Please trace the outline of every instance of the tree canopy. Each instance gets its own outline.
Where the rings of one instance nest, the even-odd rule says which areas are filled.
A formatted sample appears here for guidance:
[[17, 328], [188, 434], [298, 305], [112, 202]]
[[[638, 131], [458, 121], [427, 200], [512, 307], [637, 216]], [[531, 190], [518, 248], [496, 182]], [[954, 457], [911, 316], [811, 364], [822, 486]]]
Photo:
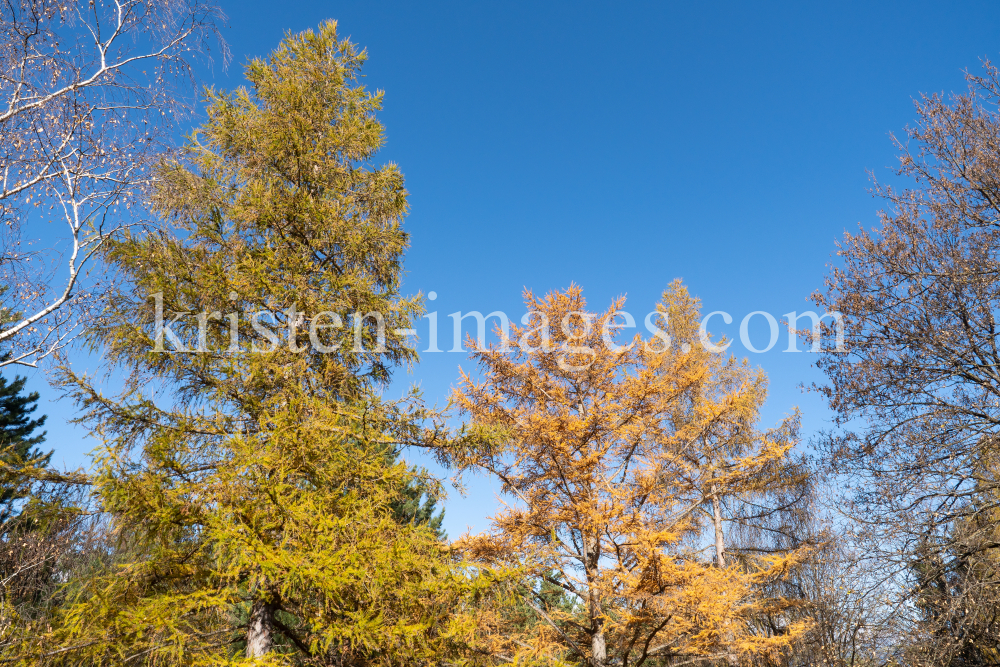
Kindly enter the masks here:
[[[76, 584], [70, 598], [21, 651], [28, 663], [119, 664], [136, 660], [196, 665], [333, 661], [338, 664], [413, 664], [447, 652], [468, 628], [457, 602], [470, 586], [452, 564], [431, 523], [418, 521], [412, 503], [423, 493], [436, 494], [436, 483], [396, 458], [397, 447], [438, 437], [420, 424], [431, 416], [412, 399], [390, 404], [375, 393], [396, 366], [416, 356], [397, 332], [419, 309], [419, 300], [398, 294], [406, 195], [398, 168], [368, 164], [382, 143], [382, 128], [375, 117], [381, 98], [356, 83], [364, 56], [330, 24], [289, 37], [266, 59], [254, 60], [245, 68], [250, 87], [230, 94], [209, 91], [207, 124], [194, 133], [180, 160], [164, 164], [153, 204], [171, 226], [153, 234], [125, 234], [107, 243], [105, 256], [122, 280], [88, 336], [126, 376], [123, 393], [107, 398], [94, 381], [63, 367], [63, 384], [83, 406], [83, 420], [101, 441], [91, 482], [116, 550], [109, 570]], [[385, 323], [372, 321], [329, 334], [311, 346], [295, 311], [309, 315], [384, 312]], [[177, 340], [193, 341], [194, 353], [157, 345], [157, 316], [164, 311], [236, 312], [236, 333], [221, 316], [176, 324]], [[273, 330], [245, 325], [263, 311], [290, 333], [281, 344], [272, 344]]]
[[[803, 553], [774, 553], [727, 565], [724, 555], [721, 498], [764, 493], [795, 441], [797, 422], [793, 417], [768, 434], [754, 430], [763, 396], [762, 376], [733, 361], [721, 361], [705, 348], [688, 345], [698, 327], [698, 305], [678, 282], [665, 293], [661, 309], [673, 338], [616, 342], [623, 298], [601, 313], [589, 313], [579, 286], [537, 298], [528, 291], [524, 298], [536, 326], [514, 327], [511, 338], [518, 342], [487, 348], [469, 340], [484, 377], [480, 382], [466, 373], [454, 398], [475, 426], [496, 431], [496, 440], [461, 455], [462, 466], [484, 469], [499, 478], [512, 503], [495, 517], [492, 531], [463, 539], [462, 546], [473, 558], [489, 563], [517, 563], [539, 582], [565, 590], [572, 605], [546, 604], [545, 588], [528, 587], [521, 592], [540, 620], [516, 633], [500, 624], [495, 640], [514, 652], [595, 666], [661, 664], [675, 659], [740, 660], [755, 653], [777, 655], [806, 627], [800, 620], [770, 636], [752, 633], [745, 620], [767, 607], [780, 607], [784, 602], [761, 596], [761, 584], [784, 573]], [[710, 525], [716, 562], [704, 557], [700, 539]], [[708, 503], [715, 512], [701, 512]]]

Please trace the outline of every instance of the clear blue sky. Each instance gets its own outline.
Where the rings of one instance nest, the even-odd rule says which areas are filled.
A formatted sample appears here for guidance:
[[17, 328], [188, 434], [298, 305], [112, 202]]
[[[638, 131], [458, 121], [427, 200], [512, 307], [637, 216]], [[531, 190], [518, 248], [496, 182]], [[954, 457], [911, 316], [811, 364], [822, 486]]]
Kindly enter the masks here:
[[[859, 224], [874, 226], [879, 203], [869, 195], [866, 169], [888, 178], [896, 157], [889, 136], [914, 120], [912, 99], [922, 92], [964, 90], [963, 68], [978, 69], [981, 57], [1000, 59], [1000, 4], [981, 2], [752, 3], [296, 2], [223, 2], [229, 18], [224, 34], [235, 56], [230, 70], [205, 72], [206, 82], [225, 89], [241, 83], [241, 66], [248, 57], [267, 54], [284, 35], [335, 17], [343, 33], [369, 50], [366, 84], [386, 91], [384, 113], [388, 142], [381, 158], [399, 163], [410, 191], [412, 248], [406, 259], [406, 291], [437, 291], [443, 350], [451, 347], [449, 312], [503, 310], [519, 318], [522, 287], [543, 292], [578, 282], [596, 309], [623, 292], [637, 318], [649, 311], [672, 278], [682, 277], [708, 310], [727, 310], [736, 320], [713, 331], [737, 338], [740, 318], [755, 309], [780, 314], [808, 308], [807, 295], [820, 287], [837, 238]], [[824, 427], [829, 416], [818, 396], [801, 393], [797, 385], [818, 379], [808, 354], [786, 354], [784, 335], [773, 352], [748, 356], [770, 373], [772, 393], [764, 422], [771, 424], [798, 404], [804, 411], [805, 437]], [[469, 497], [449, 500], [446, 526], [453, 537], [469, 526], [482, 530], [495, 504], [488, 481], [471, 477]], [[444, 402], [464, 354], [431, 354], [401, 383], [420, 382], [430, 400]], [[60, 424], [71, 411], [66, 405], [42, 404], [52, 416], [49, 443], [68, 464], [84, 462], [79, 433]], [[751, 331], [758, 346], [767, 344], [763, 319]], [[36, 374], [31, 383], [45, 393], [44, 379]]]

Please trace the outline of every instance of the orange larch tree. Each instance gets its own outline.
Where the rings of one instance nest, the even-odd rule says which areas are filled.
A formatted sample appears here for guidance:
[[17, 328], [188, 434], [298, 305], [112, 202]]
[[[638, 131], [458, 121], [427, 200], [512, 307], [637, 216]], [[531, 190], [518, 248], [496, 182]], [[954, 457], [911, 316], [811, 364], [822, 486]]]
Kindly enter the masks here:
[[503, 344], [484, 347], [469, 341], [483, 375], [479, 380], [464, 372], [454, 400], [489, 443], [456, 454], [460, 468], [486, 471], [499, 479], [510, 503], [494, 517], [492, 531], [460, 540], [464, 553], [488, 566], [521, 566], [528, 576], [519, 594], [536, 621], [494, 625], [496, 651], [512, 661], [557, 664], [581, 661], [594, 667], [651, 665], [680, 657], [735, 662], [753, 655], [779, 652], [804, 631], [804, 621], [789, 622], [779, 635], [763, 636], [753, 631], [753, 615], [779, 608], [785, 602], [764, 597], [764, 586], [787, 571], [801, 556], [801, 550], [727, 562], [723, 555], [721, 524], [704, 509], [761, 489], [795, 443], [795, 417], [766, 434], [754, 429], [762, 399], [761, 376], [707, 348], [689, 343], [698, 330], [698, 304], [678, 282], [665, 293], [660, 307], [662, 330], [649, 340], [621, 341], [623, 297], [602, 313], [589, 313], [579, 286], [538, 298], [528, 291], [525, 300], [534, 321], [513, 330]]
[[[768, 536], [761, 532], [778, 532], [776, 515], [799, 512], [808, 501], [811, 488], [807, 465], [788, 454], [798, 439], [800, 421], [798, 410], [767, 432], [758, 431], [759, 413], [767, 398], [767, 377], [763, 370], [726, 354], [726, 341], [712, 342], [699, 326], [700, 304], [678, 280], [665, 292], [659, 308], [670, 343], [686, 353], [703, 374], [700, 380], [690, 385], [681, 400], [672, 403], [670, 413], [684, 465], [677, 470], [682, 474], [671, 482], [678, 488], [688, 488], [705, 501], [700, 510], [710, 526], [717, 566], [726, 567], [728, 550], [725, 525], [730, 523], [730, 532], [737, 528], [742, 542], [754, 542], [756, 552], [776, 543], [775, 551], [794, 544], [794, 535]], [[737, 545], [734, 555], [737, 559], [745, 555]]]

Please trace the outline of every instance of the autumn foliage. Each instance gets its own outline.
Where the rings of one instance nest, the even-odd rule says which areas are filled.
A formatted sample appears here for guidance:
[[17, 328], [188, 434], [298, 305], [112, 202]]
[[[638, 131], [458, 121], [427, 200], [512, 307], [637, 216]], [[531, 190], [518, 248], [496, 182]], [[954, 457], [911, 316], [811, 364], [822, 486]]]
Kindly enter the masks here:
[[[412, 338], [425, 306], [422, 295], [403, 292], [409, 194], [399, 166], [381, 161], [383, 92], [366, 89], [361, 72], [368, 56], [330, 22], [287, 38], [268, 56], [247, 62], [245, 88], [205, 91], [204, 121], [178, 150], [139, 158], [121, 149], [95, 151], [83, 176], [150, 170], [156, 178], [117, 185], [100, 210], [147, 211], [156, 224], [125, 223], [101, 233], [85, 220], [72, 229], [73, 249], [113, 273], [116, 282], [87, 298], [95, 313], [81, 339], [101, 356], [103, 376], [86, 374], [59, 357], [54, 379], [96, 441], [89, 470], [56, 471], [31, 435], [25, 409], [37, 396], [0, 403], [0, 419], [17, 427], [0, 469], [0, 663], [16, 666], [109, 665], [404, 667], [641, 667], [965, 666], [998, 664], [1000, 604], [1000, 378], [996, 334], [1000, 193], [1000, 71], [989, 65], [964, 96], [922, 98], [898, 175], [917, 179], [915, 190], [879, 189], [890, 205], [879, 230], [848, 236], [819, 304], [844, 316], [844, 349], [823, 342], [817, 358], [838, 431], [820, 436], [822, 461], [801, 454], [797, 409], [770, 427], [761, 425], [768, 377], [706, 331], [698, 301], [678, 279], [668, 286], [641, 336], [621, 297], [593, 312], [576, 284], [540, 297], [526, 290], [527, 317], [491, 345], [469, 338], [472, 360], [446, 409], [429, 408], [417, 389], [386, 399], [399, 370], [419, 362]], [[1, 366], [58, 355], [67, 331], [34, 324], [64, 322], [76, 276], [51, 303], [0, 284]], [[417, 448], [460, 475], [482, 473], [501, 481], [503, 503], [486, 532], [447, 539], [436, 509], [445, 481], [403, 457]], [[11, 203], [58, 175], [23, 176], [41, 153], [34, 138], [4, 147], [22, 183], [0, 194], [0, 217], [38, 206], [39, 198]], [[150, 142], [145, 128], [74, 122], [69, 135], [107, 132], [115, 147]], [[213, 7], [187, 1], [192, 36], [212, 27]], [[28, 21], [37, 28], [61, 16], [51, 2], [24, 0], [18, 7], [48, 7]], [[155, 112], [165, 90], [134, 98], [128, 114]], [[125, 3], [157, 9], [133, 19], [145, 31], [170, 2]], [[0, 67], [23, 67], [42, 29]], [[0, 119], [0, 136], [36, 136], [34, 128]]]
[[[62, 384], [84, 409], [82, 419], [100, 440], [90, 481], [107, 536], [106, 564], [70, 582], [55, 608], [6, 637], [13, 663], [22, 665], [249, 664], [408, 665], [452, 655], [456, 637], [471, 634], [461, 602], [472, 584], [453, 566], [447, 548], [430, 525], [399, 515], [405, 501], [435, 492], [437, 484], [396, 457], [399, 446], [434, 439], [433, 417], [411, 400], [383, 402], [377, 390], [413, 353], [399, 334], [379, 340], [373, 324], [357, 332], [369, 344], [356, 353], [350, 343], [354, 331], [329, 331], [330, 354], [307, 348], [311, 334], [294, 324], [286, 345], [267, 345], [272, 332], [248, 327], [235, 339], [221, 313], [267, 311], [286, 324], [299, 312], [386, 311], [392, 329], [409, 323], [419, 304], [398, 294], [400, 258], [408, 240], [399, 223], [407, 207], [401, 175], [394, 165], [371, 164], [384, 136], [375, 116], [382, 99], [356, 82], [364, 56], [328, 22], [317, 30], [289, 36], [275, 52], [246, 66], [251, 89], [209, 96], [208, 119], [179, 160], [163, 165], [154, 205], [173, 224], [169, 232], [125, 235], [108, 244], [106, 259], [122, 278], [106, 314], [91, 325], [90, 340], [122, 374], [124, 387], [117, 395], [105, 396], [98, 381], [64, 366]], [[202, 348], [200, 353], [158, 351], [153, 293], [167, 312], [214, 311], [212, 319], [177, 321], [176, 336]]]
[[[738, 661], [753, 654], [777, 654], [805, 629], [801, 621], [768, 636], [754, 631], [748, 619], [765, 609], [779, 608], [787, 602], [761, 595], [761, 584], [782, 574], [803, 555], [801, 550], [729, 561], [724, 558], [721, 499], [736, 501], [759, 495], [776, 476], [796, 439], [796, 418], [790, 418], [771, 433], [754, 429], [764, 392], [763, 375], [696, 344], [698, 304], [677, 281], [665, 292], [660, 309], [666, 334], [622, 342], [621, 297], [602, 313], [589, 313], [579, 286], [538, 298], [527, 291], [526, 303], [535, 320], [525, 328], [514, 327], [508, 344], [482, 347], [470, 340], [482, 377], [464, 372], [455, 399], [474, 427], [493, 436], [459, 455], [460, 465], [497, 475], [510, 502], [495, 518], [491, 532], [463, 538], [461, 548], [486, 565], [522, 566], [527, 575], [521, 593], [537, 622], [505, 625], [502, 612], [494, 619], [493, 640], [496, 651], [547, 664], [583, 660], [596, 667], [639, 665], [666, 657], [700, 657]], [[553, 585], [559, 591], [558, 604], [553, 604]]]

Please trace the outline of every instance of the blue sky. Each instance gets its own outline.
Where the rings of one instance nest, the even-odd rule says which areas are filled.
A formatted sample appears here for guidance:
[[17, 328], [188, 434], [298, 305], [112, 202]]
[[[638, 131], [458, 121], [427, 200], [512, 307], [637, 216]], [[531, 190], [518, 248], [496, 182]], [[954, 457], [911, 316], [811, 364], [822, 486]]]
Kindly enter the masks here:
[[[807, 298], [821, 283], [843, 230], [874, 226], [879, 203], [869, 195], [867, 170], [889, 179], [896, 155], [889, 136], [914, 120], [913, 99], [921, 93], [963, 90], [963, 69], [979, 70], [981, 57], [1000, 59], [1000, 5], [986, 2], [762, 3], [297, 2], [223, 2], [229, 18], [223, 32], [235, 57], [232, 67], [203, 71], [204, 82], [225, 89], [242, 83], [241, 66], [250, 56], [266, 55], [288, 30], [303, 30], [331, 17], [371, 56], [365, 70], [367, 86], [386, 90], [384, 120], [388, 142], [381, 159], [396, 161], [406, 176], [412, 210], [405, 224], [412, 235], [405, 286], [408, 292], [436, 290], [443, 350], [451, 347], [449, 312], [504, 310], [515, 319], [524, 312], [520, 293], [525, 286], [539, 293], [580, 283], [595, 310], [622, 293], [640, 322], [672, 278], [682, 277], [707, 311], [726, 310], [734, 316], [733, 324], [712, 329], [736, 339], [743, 316], [758, 309], [780, 315], [809, 308]], [[751, 355], [738, 344], [730, 349], [766, 369], [772, 382], [764, 423], [772, 424], [798, 404], [803, 410], [805, 438], [827, 426], [829, 415], [818, 395], [801, 393], [798, 385], [818, 380], [809, 353], [784, 354], [784, 335], [773, 351]], [[495, 490], [485, 478], [469, 478], [469, 496], [450, 499], [445, 523], [451, 535], [486, 528]], [[444, 403], [465, 354], [429, 354], [389, 391], [398, 393], [405, 383], [420, 383], [428, 399]], [[43, 401], [56, 458], [72, 465], [84, 463], [82, 433], [64, 425], [70, 406]], [[758, 348], [767, 344], [766, 325], [757, 317], [750, 333]], [[31, 384], [49, 398], [53, 395], [37, 372]]]

